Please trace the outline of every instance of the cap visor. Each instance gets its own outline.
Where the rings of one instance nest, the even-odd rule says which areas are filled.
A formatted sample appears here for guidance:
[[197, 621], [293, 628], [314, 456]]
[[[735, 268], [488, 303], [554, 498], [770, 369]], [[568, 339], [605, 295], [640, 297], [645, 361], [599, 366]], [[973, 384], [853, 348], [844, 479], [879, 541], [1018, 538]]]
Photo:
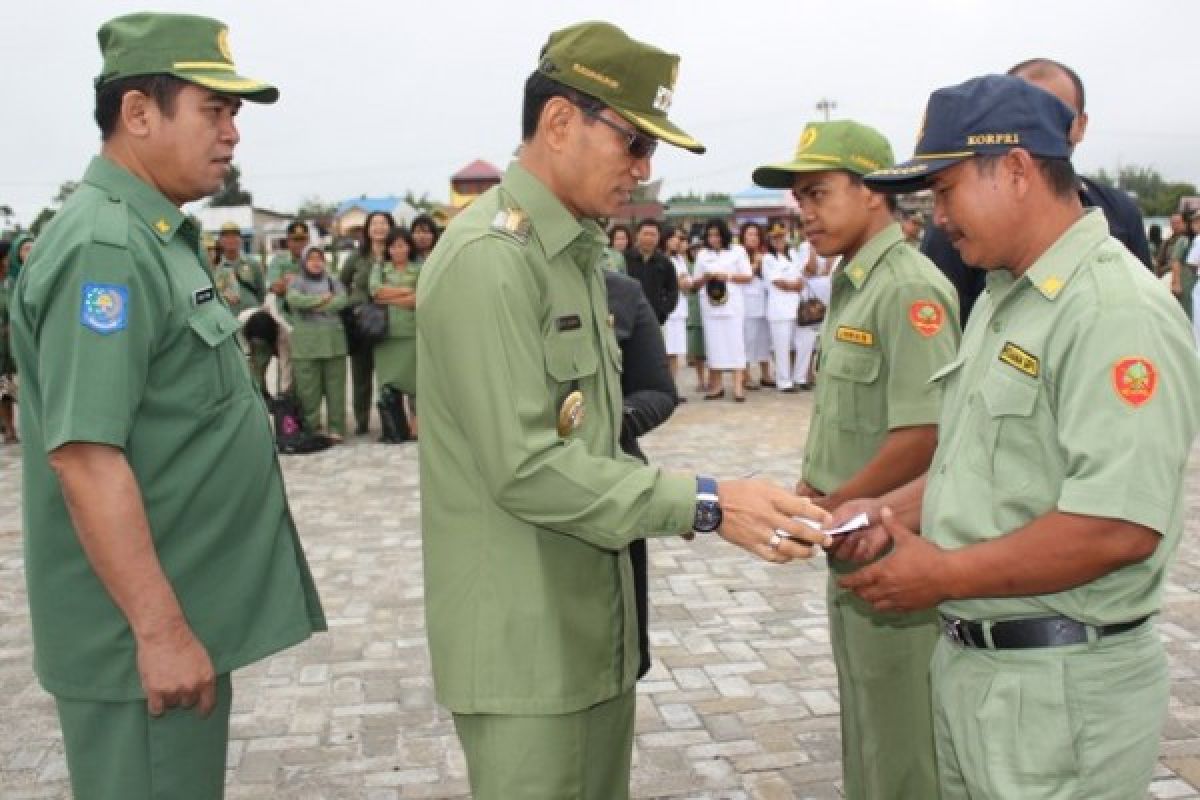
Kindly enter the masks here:
[[204, 71], [175, 71], [173, 75], [187, 81], [221, 93], [237, 96], [252, 102], [267, 103], [274, 103], [280, 95], [277, 88], [266, 83], [230, 72]]
[[873, 190], [890, 193], [904, 193], [927, 188], [929, 180], [937, 173], [970, 157], [974, 154], [942, 158], [918, 157], [886, 169], [876, 171], [864, 176], [863, 181]]
[[760, 187], [772, 189], [793, 189], [795, 174], [849, 169], [840, 158], [830, 156], [827, 161], [823, 156], [819, 158], [807, 158], [794, 160], [790, 162], [763, 166], [755, 169], [752, 175], [752, 181]]
[[705, 146], [672, 123], [665, 117], [652, 117], [612, 106], [613, 110], [644, 132], [670, 144], [702, 155], [706, 150]]

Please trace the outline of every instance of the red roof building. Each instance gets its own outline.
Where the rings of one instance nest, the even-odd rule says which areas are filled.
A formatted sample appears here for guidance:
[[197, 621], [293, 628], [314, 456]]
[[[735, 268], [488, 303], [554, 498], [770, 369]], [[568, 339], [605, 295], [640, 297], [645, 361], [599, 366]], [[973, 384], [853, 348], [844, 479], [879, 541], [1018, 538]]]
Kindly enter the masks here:
[[453, 207], [460, 209], [466, 206], [485, 191], [495, 185], [499, 184], [502, 178], [502, 173], [493, 165], [485, 161], [477, 159], [466, 166], [451, 176], [451, 195], [450, 202]]

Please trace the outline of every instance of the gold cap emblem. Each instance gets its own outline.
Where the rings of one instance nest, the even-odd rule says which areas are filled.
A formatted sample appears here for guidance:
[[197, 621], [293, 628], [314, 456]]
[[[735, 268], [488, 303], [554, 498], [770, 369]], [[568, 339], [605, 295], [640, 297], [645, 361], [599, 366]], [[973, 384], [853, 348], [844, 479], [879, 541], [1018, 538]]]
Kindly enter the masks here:
[[232, 63], [233, 59], [231, 53], [228, 38], [228, 28], [221, 28], [217, 34], [216, 44], [218, 49], [221, 54], [228, 62]]

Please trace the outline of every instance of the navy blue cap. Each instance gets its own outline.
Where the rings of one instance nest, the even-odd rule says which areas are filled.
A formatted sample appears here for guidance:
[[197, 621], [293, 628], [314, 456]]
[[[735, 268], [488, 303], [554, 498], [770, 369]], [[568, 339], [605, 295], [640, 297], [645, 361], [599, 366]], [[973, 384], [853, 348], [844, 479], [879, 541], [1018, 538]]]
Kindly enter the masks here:
[[977, 155], [1002, 154], [1019, 147], [1038, 157], [1069, 159], [1072, 152], [1068, 135], [1076, 113], [1053, 95], [1019, 77], [1004, 75], [988, 75], [935, 91], [929, 98], [913, 159], [869, 174], [863, 179], [873, 190], [889, 192], [907, 192], [926, 187], [930, 178], [939, 171]]

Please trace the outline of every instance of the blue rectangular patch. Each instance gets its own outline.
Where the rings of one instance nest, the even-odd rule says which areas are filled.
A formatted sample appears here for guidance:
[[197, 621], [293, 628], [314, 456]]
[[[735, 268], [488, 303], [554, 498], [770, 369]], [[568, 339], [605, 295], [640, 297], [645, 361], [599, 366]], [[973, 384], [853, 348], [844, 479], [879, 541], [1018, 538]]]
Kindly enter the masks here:
[[129, 294], [128, 287], [121, 285], [90, 283], [85, 283], [82, 288], [80, 321], [83, 326], [99, 334], [106, 335], [124, 330], [128, 324], [128, 306]]

